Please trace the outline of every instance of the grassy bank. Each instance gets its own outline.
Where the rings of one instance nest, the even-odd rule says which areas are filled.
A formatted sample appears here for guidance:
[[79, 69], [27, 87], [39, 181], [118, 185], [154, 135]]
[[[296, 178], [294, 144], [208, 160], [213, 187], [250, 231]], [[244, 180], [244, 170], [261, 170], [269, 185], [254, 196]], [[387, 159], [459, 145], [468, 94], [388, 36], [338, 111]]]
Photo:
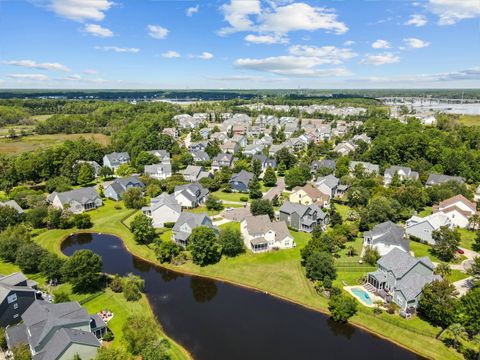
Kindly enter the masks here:
[[[179, 267], [169, 265], [168, 267], [178, 271], [205, 276], [265, 291], [271, 294], [319, 311], [328, 312], [326, 299], [316, 294], [310, 282], [306, 278], [299, 262], [300, 256], [300, 250], [306, 243], [311, 236], [305, 233], [293, 232], [298, 247], [294, 249], [258, 254], [247, 253], [235, 258], [223, 258], [218, 264], [201, 268], [189, 262]], [[411, 320], [405, 320], [397, 316], [392, 316], [385, 314], [375, 316], [371, 310], [361, 307], [361, 311], [349, 321], [354, 324], [375, 333], [428, 358], [457, 359], [461, 357], [458, 353], [447, 347], [435, 337], [439, 330], [418, 318]], [[157, 263], [153, 250], [146, 246], [136, 244], [131, 233], [120, 221], [131, 215], [132, 211], [123, 208], [119, 210], [115, 209], [113, 201], [106, 201], [105, 206], [91, 213], [94, 224], [92, 231], [114, 234], [122, 238], [128, 249], [134, 254], [147, 260]], [[363, 273], [367, 271], [366, 267], [359, 267], [353, 258], [339, 265], [339, 276], [335, 283], [340, 286], [344, 281], [348, 284], [354, 284]], [[36, 241], [47, 249], [60, 253], [60, 241], [73, 231], [69, 230], [55, 230], [44, 232], [35, 237]], [[360, 240], [353, 242], [354, 247], [359, 247]], [[165, 236], [170, 237], [166, 232]]]

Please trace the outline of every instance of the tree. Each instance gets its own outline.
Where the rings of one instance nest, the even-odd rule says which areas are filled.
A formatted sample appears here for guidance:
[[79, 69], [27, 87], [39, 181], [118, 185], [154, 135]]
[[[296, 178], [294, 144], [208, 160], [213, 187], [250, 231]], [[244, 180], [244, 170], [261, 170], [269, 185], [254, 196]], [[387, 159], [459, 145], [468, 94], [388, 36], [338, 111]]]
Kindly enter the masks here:
[[242, 235], [239, 230], [228, 227], [224, 229], [220, 232], [219, 238], [219, 242], [222, 247], [222, 253], [229, 257], [234, 257], [241, 253], [245, 252]]
[[447, 331], [452, 335], [453, 339], [453, 347], [457, 349], [458, 343], [458, 341], [466, 336], [465, 328], [460, 324], [458, 323], [453, 323], [448, 327]]
[[17, 345], [15, 345], [12, 350], [11, 348], [13, 354], [13, 358], [16, 360], [31, 360], [31, 354], [30, 349], [28, 344], [22, 343]]
[[324, 252], [314, 251], [306, 260], [305, 266], [306, 272], [307, 277], [312, 280], [318, 280], [323, 281], [327, 277], [331, 280], [336, 279], [336, 271], [333, 257], [330, 253]]
[[330, 211], [330, 224], [331, 226], [340, 225], [343, 223], [343, 220], [341, 216], [337, 211], [335, 206], [332, 202], [331, 204]]
[[473, 279], [475, 283], [480, 282], [480, 256], [476, 256], [473, 260], [471, 267], [468, 272], [473, 278]]
[[135, 172], [135, 169], [134, 169], [127, 164], [121, 164], [116, 170], [115, 172], [118, 176], [123, 177], [129, 176]]
[[0, 350], [6, 350], [7, 348], [7, 343], [5, 333], [5, 329], [2, 327], [0, 327]]
[[282, 148], [275, 154], [276, 158], [278, 164], [283, 163], [286, 169], [289, 169], [294, 166], [297, 160], [295, 156], [296, 155], [291, 154], [288, 148]]
[[475, 251], [479, 252], [480, 250], [480, 231], [479, 229], [476, 233], [475, 241], [472, 245], [472, 249]]
[[328, 308], [330, 312], [332, 320], [336, 322], [347, 322], [350, 317], [354, 316], [357, 312], [357, 301], [352, 297], [343, 293], [339, 294], [331, 297], [328, 304]]
[[363, 260], [364, 261], [368, 264], [374, 266], [375, 266], [377, 262], [380, 257], [380, 255], [376, 248], [375, 248], [371, 246], [367, 246], [364, 253]]
[[91, 217], [89, 214], [85, 213], [81, 213], [79, 214], [75, 214], [72, 218], [73, 225], [79, 229], [87, 229], [92, 227], [93, 225], [91, 221]]
[[188, 249], [191, 251], [193, 263], [197, 265], [204, 266], [215, 263], [219, 261], [221, 256], [221, 246], [217, 243], [216, 234], [214, 230], [210, 228], [203, 226], [198, 227], [194, 228], [189, 238], [189, 242]]
[[121, 276], [117, 274], [115, 274], [111, 279], [109, 285], [110, 288], [113, 292], [118, 293], [122, 292], [123, 290], [123, 284], [124, 284], [123, 280]]
[[285, 177], [285, 182], [287, 189], [291, 189], [297, 186], [303, 186], [309, 180], [311, 176], [310, 169], [306, 166], [295, 166], [287, 171]]
[[465, 295], [460, 298], [457, 308], [457, 321], [461, 323], [466, 329], [470, 334], [478, 334], [480, 331], [480, 286], [476, 286], [471, 289]]
[[39, 270], [39, 259], [41, 259], [45, 253], [45, 250], [35, 243], [33, 242], [28, 242], [19, 247], [16, 255], [16, 259], [15, 263], [19, 266], [22, 271], [29, 274], [37, 273]]
[[135, 168], [138, 172], [143, 172], [145, 165], [150, 165], [155, 164], [159, 162], [159, 159], [153, 154], [146, 151], [141, 151], [138, 155], [134, 160]]
[[48, 208], [45, 206], [41, 206], [30, 210], [26, 215], [26, 221], [30, 223], [32, 227], [38, 229], [38, 228], [42, 228], [46, 226], [46, 218], [48, 215]]
[[435, 242], [432, 246], [433, 251], [437, 257], [444, 261], [448, 262], [453, 259], [459, 247], [461, 238], [459, 233], [457, 229], [451, 230], [447, 226], [443, 226], [438, 230], [432, 232], [432, 237]]
[[81, 185], [85, 185], [91, 183], [95, 178], [95, 172], [94, 167], [87, 163], [79, 163], [77, 171], [78, 171], [77, 182], [77, 183]]
[[370, 194], [369, 190], [363, 187], [355, 186], [356, 187], [351, 187], [347, 192], [347, 198], [349, 203], [352, 207], [363, 206], [367, 205], [368, 202], [370, 198]]
[[39, 269], [43, 274], [47, 280], [51, 280], [59, 282], [62, 280], [62, 268], [65, 262], [65, 261], [54, 253], [46, 252], [41, 259], [39, 265]]
[[276, 186], [277, 182], [277, 178], [275, 172], [275, 170], [270, 166], [268, 166], [265, 171], [265, 173], [263, 177], [263, 182], [265, 186], [267, 186], [271, 187]]
[[248, 186], [249, 188], [249, 197], [252, 199], [258, 199], [262, 198], [263, 194], [261, 190], [261, 186], [260, 185], [257, 177], [255, 175], [251, 181], [250, 181]]
[[126, 207], [130, 209], [141, 209], [144, 205], [145, 207], [145, 199], [143, 196], [142, 189], [138, 187], [131, 187], [126, 190], [122, 195], [122, 199], [124, 202]]
[[152, 342], [147, 343], [141, 352], [142, 360], [169, 360], [172, 358], [169, 354], [170, 344], [166, 339], [160, 339], [160, 338]]
[[152, 243], [155, 239], [157, 235], [155, 229], [153, 225], [152, 219], [143, 214], [137, 214], [131, 224], [130, 229], [134, 236], [135, 241], [140, 244], [148, 244]]
[[157, 325], [151, 317], [147, 317], [139, 314], [134, 314], [129, 317], [122, 328], [123, 336], [126, 342], [128, 351], [135, 355], [140, 355], [146, 344], [153, 342], [159, 338], [159, 330]]
[[268, 215], [272, 220], [274, 217], [274, 209], [272, 204], [269, 200], [261, 199], [257, 199], [252, 201], [250, 208], [251, 214], [255, 216], [260, 215]]
[[141, 297], [141, 293], [144, 289], [144, 280], [137, 276], [130, 273], [127, 277], [123, 279], [122, 291], [124, 296], [127, 301], [138, 301]]
[[75, 252], [65, 263], [62, 268], [63, 277], [72, 284], [73, 290], [76, 292], [90, 292], [97, 287], [100, 279], [100, 273], [102, 266], [102, 261], [101, 257], [90, 250], [83, 249]]
[[259, 178], [262, 172], [262, 167], [261, 163], [259, 159], [254, 159], [252, 162], [252, 171], [257, 178]]
[[443, 280], [444, 281], [434, 281], [424, 287], [419, 301], [418, 308], [419, 315], [434, 326], [439, 326], [446, 328], [454, 322], [456, 303], [457, 305], [457, 300], [455, 296], [456, 292], [454, 286]]
[[112, 176], [113, 176], [113, 170], [110, 168], [106, 166], [104, 166], [100, 169], [99, 174], [99, 176], [104, 179], [108, 178]]
[[53, 293], [54, 303], [61, 303], [68, 302], [71, 300], [69, 294], [65, 291], [57, 291]]
[[25, 226], [21, 225], [14, 226], [10, 226], [4, 231], [0, 233], [0, 258], [6, 261], [11, 263], [15, 262], [17, 255], [18, 249], [23, 245], [31, 242], [31, 237], [30, 232]]
[[435, 274], [439, 275], [445, 280], [451, 274], [451, 270], [449, 265], [446, 263], [440, 263], [435, 267], [434, 272]]
[[157, 241], [155, 248], [155, 253], [158, 260], [162, 263], [169, 263], [177, 256], [183, 251], [182, 247], [174, 242], [170, 240], [164, 241]]
[[23, 216], [13, 208], [9, 206], [0, 206], [0, 231], [1, 231], [5, 230], [8, 226], [12, 226], [18, 224], [23, 220]]
[[220, 211], [221, 210], [224, 208], [222, 201], [216, 197], [212, 195], [208, 195], [207, 199], [205, 204], [208, 210]]
[[277, 172], [279, 176], [284, 176], [286, 172], [287, 169], [284, 163], [282, 162], [280, 162], [277, 168]]

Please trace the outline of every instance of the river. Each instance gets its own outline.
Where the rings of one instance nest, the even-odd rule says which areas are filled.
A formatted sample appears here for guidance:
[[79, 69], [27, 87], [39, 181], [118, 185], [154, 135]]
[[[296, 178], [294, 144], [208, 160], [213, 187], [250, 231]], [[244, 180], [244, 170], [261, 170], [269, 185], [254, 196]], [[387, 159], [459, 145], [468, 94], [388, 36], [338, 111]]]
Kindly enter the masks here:
[[264, 360], [343, 359], [366, 360], [386, 358], [390, 360], [420, 359], [420, 357], [372, 334], [347, 324], [338, 324], [333, 322], [325, 315], [276, 298], [263, 293], [208, 279], [180, 274], [151, 264], [134, 256], [126, 250], [121, 239], [111, 235], [82, 233], [70, 236], [62, 244], [62, 252], [69, 256], [79, 249], [90, 249], [103, 258], [103, 272], [124, 275], [131, 273], [138, 275], [145, 280], [145, 292], [156, 316], [167, 334], [186, 348], [196, 360]]

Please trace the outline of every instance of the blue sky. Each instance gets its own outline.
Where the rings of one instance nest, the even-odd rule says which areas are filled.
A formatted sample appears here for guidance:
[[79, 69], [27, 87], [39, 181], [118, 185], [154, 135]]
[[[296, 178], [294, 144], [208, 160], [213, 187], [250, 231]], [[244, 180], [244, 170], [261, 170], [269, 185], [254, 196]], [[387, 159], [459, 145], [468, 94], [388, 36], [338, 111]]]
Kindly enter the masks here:
[[390, 1], [354, 0], [228, 0], [206, 1], [172, 0], [0, 0], [0, 88], [11, 88], [234, 88], [417, 88], [480, 87], [480, 0], [394, 0]]

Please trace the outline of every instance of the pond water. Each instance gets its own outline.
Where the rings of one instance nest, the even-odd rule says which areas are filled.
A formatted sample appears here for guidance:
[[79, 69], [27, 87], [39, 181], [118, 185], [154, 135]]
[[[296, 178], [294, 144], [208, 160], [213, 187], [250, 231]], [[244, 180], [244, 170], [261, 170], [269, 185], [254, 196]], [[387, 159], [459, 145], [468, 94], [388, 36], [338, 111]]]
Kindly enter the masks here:
[[125, 249], [121, 240], [114, 236], [102, 234], [75, 234], [66, 239], [62, 245], [62, 251], [68, 256], [81, 249], [90, 249], [103, 258], [103, 272], [124, 275], [131, 273], [141, 276], [145, 281], [145, 291], [155, 314], [167, 334], [185, 347], [196, 360], [210, 360], [225, 359], [234, 360], [259, 359], [263, 360], [344, 359], [373, 359], [377, 358], [400, 359], [421, 359], [417, 355], [358, 328], [334, 323], [325, 315], [270, 296], [266, 294], [203, 278], [183, 275], [151, 264], [133, 256]]

